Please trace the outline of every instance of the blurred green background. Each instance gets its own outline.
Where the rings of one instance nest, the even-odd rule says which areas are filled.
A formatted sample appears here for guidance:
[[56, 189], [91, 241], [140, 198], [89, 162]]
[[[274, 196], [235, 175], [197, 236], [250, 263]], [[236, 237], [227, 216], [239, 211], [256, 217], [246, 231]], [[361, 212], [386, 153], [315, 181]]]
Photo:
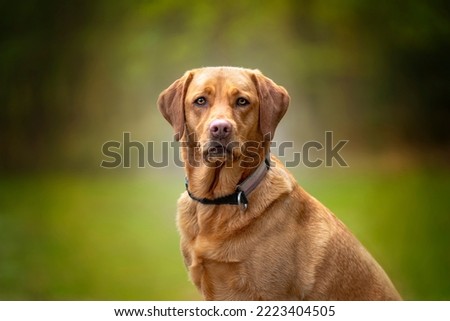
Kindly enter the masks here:
[[450, 300], [450, 97], [450, 16], [447, 1], [278, 0], [274, 1], [105, 1], [30, 1], [0, 2], [0, 261], [0, 300], [193, 300], [201, 298], [188, 280], [179, 251], [175, 220], [176, 200], [183, 189], [183, 170], [173, 165], [173, 150], [169, 149], [170, 166], [166, 168], [138, 167], [137, 149], [119, 151], [131, 160], [131, 168], [101, 169], [102, 145], [109, 140], [122, 141], [123, 133], [129, 132], [133, 141], [155, 142], [149, 157], [162, 160], [162, 141], [171, 141], [173, 132], [155, 107], [158, 94], [188, 69], [202, 66], [227, 65], [257, 68], [291, 93], [291, 106], [276, 135], [276, 141], [294, 141], [294, 151], [300, 151], [303, 143], [314, 140], [324, 143], [324, 131], [333, 131], [335, 140], [350, 140], [341, 153], [348, 166], [310, 168], [300, 165], [291, 169], [302, 186], [332, 210], [355, 234], [383, 266], [406, 300]]

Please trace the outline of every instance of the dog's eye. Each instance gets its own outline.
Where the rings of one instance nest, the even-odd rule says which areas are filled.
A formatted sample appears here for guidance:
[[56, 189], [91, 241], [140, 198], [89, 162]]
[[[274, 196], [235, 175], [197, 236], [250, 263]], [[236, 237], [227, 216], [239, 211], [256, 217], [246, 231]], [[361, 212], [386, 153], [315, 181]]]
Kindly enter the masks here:
[[206, 105], [207, 103], [207, 102], [206, 98], [202, 96], [203, 97], [198, 97], [194, 102], [195, 105], [198, 106], [202, 107]]
[[236, 104], [238, 106], [245, 106], [250, 104], [248, 100], [244, 98], [241, 97], [237, 99]]

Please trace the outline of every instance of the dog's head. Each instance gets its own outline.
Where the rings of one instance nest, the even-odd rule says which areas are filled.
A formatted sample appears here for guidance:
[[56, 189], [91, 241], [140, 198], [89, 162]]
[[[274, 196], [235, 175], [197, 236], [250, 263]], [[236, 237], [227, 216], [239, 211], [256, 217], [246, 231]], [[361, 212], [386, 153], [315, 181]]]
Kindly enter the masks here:
[[164, 117], [174, 127], [176, 140], [195, 141], [199, 147], [204, 157], [209, 160], [223, 159], [231, 156], [239, 158], [242, 152], [241, 147], [249, 142], [260, 143], [270, 141], [274, 134], [276, 127], [286, 111], [290, 100], [288, 93], [283, 87], [279, 86], [256, 70], [230, 67], [209, 67], [189, 71], [160, 94], [158, 101], [159, 108]]

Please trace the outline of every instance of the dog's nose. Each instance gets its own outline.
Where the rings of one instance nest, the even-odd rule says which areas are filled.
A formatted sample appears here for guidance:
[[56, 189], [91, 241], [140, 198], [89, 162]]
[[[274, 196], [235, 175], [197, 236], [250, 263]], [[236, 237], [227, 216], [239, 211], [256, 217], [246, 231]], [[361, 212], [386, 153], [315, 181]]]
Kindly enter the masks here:
[[225, 120], [221, 119], [217, 119], [213, 121], [212, 121], [209, 128], [212, 137], [218, 139], [222, 139], [226, 138], [231, 134], [232, 128], [231, 123]]

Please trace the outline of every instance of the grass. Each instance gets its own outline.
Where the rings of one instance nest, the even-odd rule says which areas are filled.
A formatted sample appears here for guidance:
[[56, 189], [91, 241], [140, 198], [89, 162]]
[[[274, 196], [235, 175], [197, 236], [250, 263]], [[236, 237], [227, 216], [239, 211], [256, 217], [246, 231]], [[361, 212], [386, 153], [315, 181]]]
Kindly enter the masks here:
[[[190, 283], [179, 252], [175, 218], [176, 199], [183, 190], [182, 174], [152, 173], [138, 176], [134, 174], [80, 175], [61, 173], [61, 174], [3, 177], [0, 182], [0, 300], [193, 300], [201, 298]], [[449, 171], [419, 169], [400, 172], [385, 172], [371, 173], [347, 170], [340, 172], [313, 172], [304, 177], [297, 172], [298, 180], [304, 188], [330, 208], [354, 233], [378, 260], [407, 300], [450, 300], [450, 233], [450, 175]]]
[[0, 299], [46, 299], [149, 300], [182, 300], [199, 298], [189, 282], [179, 252], [174, 219], [175, 201], [180, 191], [165, 183], [155, 184], [154, 180], [135, 177], [116, 176], [112, 177], [84, 177], [68, 175], [11, 179], [2, 182], [1, 190], [0, 243]]

